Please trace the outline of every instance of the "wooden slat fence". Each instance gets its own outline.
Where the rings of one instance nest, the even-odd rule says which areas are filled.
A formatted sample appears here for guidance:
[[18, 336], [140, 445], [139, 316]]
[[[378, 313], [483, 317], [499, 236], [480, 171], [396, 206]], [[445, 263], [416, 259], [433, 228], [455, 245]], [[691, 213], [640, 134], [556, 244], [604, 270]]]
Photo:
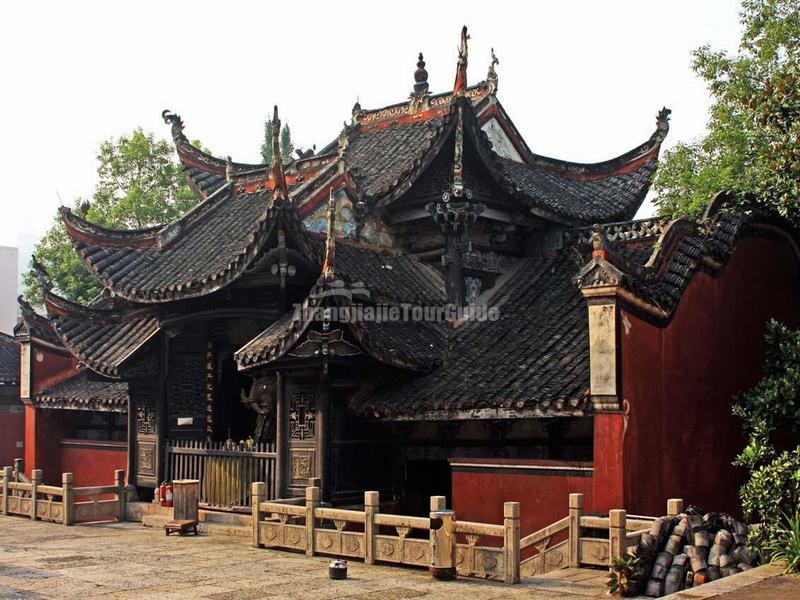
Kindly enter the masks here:
[[266, 482], [269, 500], [276, 497], [276, 456], [274, 443], [263, 443], [251, 445], [241, 445], [228, 442], [212, 442], [189, 440], [169, 440], [166, 447], [167, 480], [172, 481], [178, 479], [195, 479], [200, 481], [200, 504], [206, 507], [227, 510], [249, 510], [251, 506], [251, 487], [254, 482]]
[[[583, 516], [583, 494], [569, 494], [569, 515], [529, 535], [520, 538], [520, 511], [518, 502], [504, 503], [504, 524], [488, 524], [456, 520], [453, 513], [452, 566], [460, 576], [502, 580], [508, 583], [519, 583], [522, 577], [538, 575], [560, 568], [588, 566], [608, 567], [614, 557], [625, 556], [638, 542], [656, 517], [635, 517], [628, 519], [625, 510], [612, 510], [607, 517]], [[436, 519], [380, 513], [378, 491], [365, 492], [363, 511], [320, 507], [318, 487], [307, 487], [304, 506], [264, 501], [267, 486], [256, 481], [252, 486], [253, 546], [303, 551], [308, 557], [319, 554], [363, 559], [367, 564], [379, 562], [428, 567], [449, 553], [441, 548], [442, 538], [437, 537], [431, 523]], [[668, 503], [668, 514], [678, 514], [682, 509], [682, 500], [672, 498]], [[431, 497], [431, 511], [444, 509], [444, 497]], [[521, 555], [525, 549], [530, 556], [522, 560]]]
[[[125, 521], [126, 497], [124, 472], [120, 470], [115, 471], [113, 485], [105, 486], [77, 487], [73, 486], [73, 473], [62, 473], [62, 486], [50, 486], [42, 484], [42, 470], [34, 469], [29, 483], [20, 482], [21, 469], [14, 469], [10, 466], [4, 468], [0, 474], [0, 512], [4, 515], [13, 515], [71, 525], [79, 523], [113, 520]], [[78, 501], [74, 498], [89, 498], [89, 500]], [[110, 494], [112, 498], [104, 500]]]

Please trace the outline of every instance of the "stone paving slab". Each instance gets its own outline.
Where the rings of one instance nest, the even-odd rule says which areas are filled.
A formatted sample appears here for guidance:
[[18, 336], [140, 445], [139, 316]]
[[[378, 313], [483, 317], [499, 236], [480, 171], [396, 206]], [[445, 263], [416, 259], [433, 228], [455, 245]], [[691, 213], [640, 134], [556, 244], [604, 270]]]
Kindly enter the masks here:
[[332, 581], [326, 576], [329, 558], [317, 557], [309, 559], [302, 555], [249, 547], [248, 540], [211, 536], [165, 537], [162, 530], [142, 527], [139, 523], [119, 523], [69, 527], [19, 518], [0, 516], [0, 599], [80, 598], [162, 600], [196, 598], [219, 600], [293, 599], [330, 600], [399, 600], [407, 598], [467, 600], [497, 600], [511, 598], [579, 600], [604, 596], [606, 573], [602, 570], [564, 570], [525, 580], [522, 585], [510, 586], [501, 583], [462, 578], [449, 583], [432, 580], [426, 570], [350, 562], [347, 581]]

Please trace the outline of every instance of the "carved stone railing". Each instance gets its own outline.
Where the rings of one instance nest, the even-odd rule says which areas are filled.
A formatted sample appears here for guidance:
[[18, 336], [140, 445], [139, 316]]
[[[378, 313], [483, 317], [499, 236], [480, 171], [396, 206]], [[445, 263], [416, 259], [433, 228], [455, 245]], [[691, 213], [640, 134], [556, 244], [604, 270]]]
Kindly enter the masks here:
[[[50, 486], [42, 484], [42, 470], [34, 469], [31, 473], [30, 484], [18, 481], [21, 470], [6, 466], [0, 473], [0, 512], [4, 515], [13, 515], [70, 525], [77, 523], [117, 519], [121, 521], [125, 519], [125, 493], [124, 472], [120, 470], [115, 471], [114, 484], [109, 486], [73, 487], [73, 473], [62, 473], [62, 486]], [[76, 501], [75, 498], [88, 498], [88, 500]]]
[[[304, 552], [308, 556], [321, 554], [361, 559], [367, 564], [378, 562], [424, 567], [448, 567], [461, 576], [501, 580], [507, 583], [519, 583], [522, 577], [530, 577], [565, 567], [599, 566], [608, 568], [613, 558], [623, 556], [639, 543], [641, 537], [650, 527], [655, 517], [628, 517], [625, 510], [612, 510], [607, 517], [583, 515], [584, 494], [569, 494], [569, 515], [525, 537], [520, 538], [520, 508], [517, 502], [504, 503], [504, 523], [500, 525], [456, 520], [454, 512], [444, 510], [444, 496], [431, 497], [431, 518], [380, 513], [378, 491], [365, 492], [363, 510], [347, 510], [320, 506], [319, 487], [306, 487], [305, 505], [263, 501], [266, 490], [264, 483], [254, 483], [252, 488], [253, 542], [254, 547], [280, 548]], [[435, 516], [446, 513], [453, 535], [439, 536]], [[682, 509], [682, 500], [674, 499], [668, 502], [668, 514], [679, 514]]]
[[[379, 512], [379, 493], [374, 491], [365, 492], [363, 511], [321, 507], [318, 487], [307, 487], [305, 506], [261, 501], [266, 491], [263, 483], [253, 483], [253, 546], [303, 551], [309, 556], [321, 554], [363, 559], [367, 564], [379, 562], [421, 567], [430, 567], [435, 558], [452, 552], [451, 565], [459, 575], [502, 580], [511, 583], [519, 583], [519, 503], [505, 503], [505, 525], [476, 523], [452, 519], [454, 536], [448, 536], [448, 543], [456, 542], [454, 548], [442, 549], [441, 540], [431, 518], [383, 513]], [[444, 497], [431, 497], [431, 511], [444, 509]], [[482, 537], [497, 538], [500, 545], [485, 546], [478, 543]], [[467, 543], [458, 543], [459, 536]]]

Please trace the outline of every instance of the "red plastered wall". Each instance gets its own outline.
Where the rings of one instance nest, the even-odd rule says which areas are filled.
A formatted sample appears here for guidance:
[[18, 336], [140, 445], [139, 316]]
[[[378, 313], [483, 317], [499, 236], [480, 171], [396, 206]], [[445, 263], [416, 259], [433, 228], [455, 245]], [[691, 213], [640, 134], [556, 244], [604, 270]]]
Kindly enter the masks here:
[[767, 239], [747, 238], [741, 241], [719, 279], [703, 273], [696, 274], [683, 294], [674, 317], [666, 327], [656, 326], [622, 310], [621, 343], [622, 392], [630, 407], [623, 455], [626, 510], [638, 514], [664, 514], [666, 498], [680, 497], [707, 510], [739, 512], [738, 491], [744, 473], [730, 464], [744, 443], [739, 421], [731, 414], [732, 396], [752, 386], [760, 379], [764, 355], [765, 324], [770, 317], [796, 326], [800, 321], [800, 279], [794, 255], [787, 243]]

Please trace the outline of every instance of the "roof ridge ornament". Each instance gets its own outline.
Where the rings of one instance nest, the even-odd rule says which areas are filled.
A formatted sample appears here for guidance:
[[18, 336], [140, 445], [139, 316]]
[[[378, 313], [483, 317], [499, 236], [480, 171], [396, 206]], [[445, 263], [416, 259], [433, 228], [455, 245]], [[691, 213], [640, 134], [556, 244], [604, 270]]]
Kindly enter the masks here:
[[288, 197], [286, 187], [286, 181], [283, 169], [283, 162], [280, 150], [280, 136], [281, 122], [279, 118], [278, 108], [276, 104], [274, 108], [272, 124], [272, 150], [273, 154], [272, 159], [271, 178], [274, 184], [271, 205], [274, 208], [282, 208], [287, 201]]
[[416, 112], [421, 109], [427, 111], [430, 107], [428, 73], [425, 67], [425, 62], [421, 51], [418, 56], [417, 68], [414, 74], [415, 83], [412, 92], [409, 97], [411, 101], [410, 104], [410, 112]]
[[161, 116], [165, 123], [171, 125], [171, 131], [173, 139], [176, 141], [181, 138], [183, 134], [184, 124], [178, 113], [173, 113], [169, 108], [162, 111]]
[[227, 155], [225, 161], [225, 178], [227, 183], [232, 183], [233, 179], [233, 163], [232, 159], [230, 155]]
[[462, 26], [461, 37], [458, 53], [457, 69], [453, 92], [453, 96], [461, 96], [465, 95], [467, 84], [468, 42], [470, 38], [467, 32], [467, 26]]
[[45, 267], [39, 262], [35, 255], [32, 255], [30, 264], [40, 288], [44, 292], [50, 291], [54, 288], [52, 279]]
[[491, 56], [490, 63], [487, 74], [486, 79], [488, 83], [489, 87], [489, 94], [494, 95], [497, 93], [498, 87], [498, 76], [495, 69], [495, 65], [499, 64], [499, 60], [495, 54], [493, 46], [491, 49]]
[[325, 255], [322, 270], [322, 276], [325, 281], [332, 281], [335, 277], [335, 205], [334, 190], [331, 186], [329, 193], [328, 217], [327, 224], [327, 234], [325, 246]]
[[668, 107], [663, 107], [658, 113], [656, 119], [656, 130], [652, 137], [652, 141], [659, 143], [663, 142], [669, 131], [669, 116], [672, 111]]

